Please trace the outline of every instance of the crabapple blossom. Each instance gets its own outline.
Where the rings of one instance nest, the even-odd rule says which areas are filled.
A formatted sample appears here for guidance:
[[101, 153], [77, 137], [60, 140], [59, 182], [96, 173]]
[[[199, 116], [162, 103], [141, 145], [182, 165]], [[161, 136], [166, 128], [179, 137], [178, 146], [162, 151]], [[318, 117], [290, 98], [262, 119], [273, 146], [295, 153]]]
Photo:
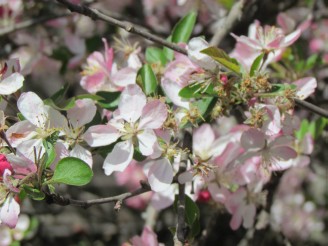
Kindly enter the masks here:
[[[93, 52], [87, 59], [87, 64], [83, 66], [82, 77], [80, 83], [82, 87], [90, 93], [95, 93], [99, 91], [120, 91], [126, 86], [130, 84], [134, 84], [136, 79], [137, 71], [140, 63], [136, 63], [135, 60], [139, 58], [135, 57], [136, 58], [130, 58], [131, 61], [134, 60], [129, 66], [122, 69], [118, 71], [117, 65], [114, 61], [114, 53], [113, 48], [109, 48], [106, 40], [102, 38], [105, 48], [104, 54], [97, 51]], [[135, 53], [130, 56], [136, 56]]]
[[104, 146], [116, 142], [120, 137], [122, 141], [116, 143], [111, 153], [108, 154], [104, 162], [103, 168], [105, 169], [105, 174], [109, 175], [114, 171], [124, 171], [132, 160], [135, 147], [138, 147], [141, 153], [145, 156], [149, 156], [153, 154], [154, 150], [154, 145], [158, 141], [153, 129], [161, 128], [167, 117], [167, 109], [164, 103], [159, 100], [152, 100], [148, 102], [146, 97], [139, 86], [135, 85], [128, 85], [122, 92], [119, 103], [118, 108], [114, 113], [114, 118], [109, 121], [107, 125], [98, 125], [90, 127], [83, 136], [85, 141], [92, 147]]
[[261, 157], [261, 161], [262, 163], [261, 167], [268, 171], [272, 171], [283, 170], [289, 167], [288, 160], [293, 159], [297, 157], [297, 152], [291, 147], [290, 147], [293, 140], [291, 137], [282, 135], [275, 138], [271, 139], [259, 130], [254, 128], [250, 128], [250, 129], [244, 132], [241, 137], [241, 144], [243, 148], [247, 151], [241, 158], [241, 162], [255, 156]]
[[8, 139], [12, 146], [17, 148], [22, 154], [32, 160], [35, 158], [34, 153], [34, 148], [42, 154], [44, 153], [44, 148], [42, 142], [42, 140], [46, 138], [52, 134], [63, 129], [63, 126], [67, 125], [67, 120], [60, 112], [45, 104], [38, 95], [33, 92], [25, 92], [27, 93], [22, 93], [20, 97], [17, 102], [18, 108], [25, 118], [25, 120], [16, 123], [7, 130], [6, 135]]
[[153, 246], [164, 246], [164, 244], [160, 243], [158, 243], [157, 236], [153, 231], [152, 229], [147, 226], [145, 226], [141, 235], [142, 236], [134, 236], [134, 237], [130, 239], [131, 244], [129, 243], [125, 243], [121, 246], [142, 246], [146, 245]]
[[6, 61], [1, 68], [0, 73], [0, 95], [9, 95], [15, 92], [20, 89], [23, 85], [24, 78], [20, 73], [20, 68], [19, 63], [17, 59], [11, 59], [7, 61]]

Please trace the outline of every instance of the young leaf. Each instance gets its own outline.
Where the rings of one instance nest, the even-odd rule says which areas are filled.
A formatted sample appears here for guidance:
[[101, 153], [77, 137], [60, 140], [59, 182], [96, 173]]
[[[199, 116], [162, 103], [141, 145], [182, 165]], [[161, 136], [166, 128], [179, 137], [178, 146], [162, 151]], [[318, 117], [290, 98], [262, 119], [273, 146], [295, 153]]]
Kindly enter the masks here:
[[25, 185], [23, 185], [23, 188], [27, 195], [33, 199], [34, 200], [43, 200], [45, 198], [45, 194], [41, 191], [32, 187]]
[[141, 84], [141, 86], [143, 90], [146, 95], [155, 94], [156, 94], [157, 87], [158, 83], [157, 79], [150, 65], [149, 64], [146, 64], [139, 70], [138, 75], [142, 76], [141, 77], [142, 86]]
[[117, 108], [121, 92], [114, 92], [100, 91], [96, 93], [98, 94], [97, 95], [103, 98], [103, 100], [99, 100], [98, 103], [101, 107], [106, 109], [113, 110]]
[[[172, 61], [174, 57], [174, 52], [173, 50], [166, 47], [163, 47], [163, 53], [168, 61]], [[167, 39], [167, 41], [172, 42], [172, 35], [170, 35]]]
[[250, 69], [250, 75], [251, 77], [254, 76], [255, 72], [258, 71], [258, 70], [260, 67], [261, 66], [264, 55], [264, 53], [261, 53], [254, 61]]
[[308, 120], [304, 119], [305, 120], [302, 120], [300, 127], [298, 131], [296, 131], [295, 135], [297, 139], [301, 141], [304, 137], [306, 133], [307, 133], [309, 128], [309, 124]]
[[44, 146], [46, 151], [46, 155], [45, 166], [43, 167], [48, 168], [50, 166], [55, 159], [56, 157], [56, 152], [54, 146], [54, 145], [49, 142], [44, 140], [43, 142], [43, 146]]
[[216, 47], [209, 47], [205, 49], [200, 52], [203, 53], [211, 57], [225, 67], [238, 75], [240, 75], [240, 66], [237, 61], [233, 58], [229, 57], [224, 51]]
[[146, 50], [145, 54], [146, 60], [149, 63], [158, 63], [160, 62], [162, 66], [165, 66], [167, 62], [167, 59], [163, 50], [159, 48], [155, 47], [148, 47]]
[[73, 157], [68, 157], [61, 159], [56, 166], [53, 177], [47, 182], [50, 183], [62, 183], [70, 185], [79, 186], [85, 185], [86, 184], [90, 182], [93, 176], [93, 174], [92, 170], [87, 163], [77, 158]]
[[172, 33], [172, 42], [176, 43], [183, 42], [183, 43], [187, 43], [192, 33], [196, 20], [197, 15], [196, 12], [192, 11], [180, 20], [175, 26]]
[[179, 93], [179, 96], [183, 98], [194, 98], [203, 97], [205, 93], [206, 94], [212, 95], [214, 96], [215, 94], [213, 85], [211, 84], [205, 88], [204, 85], [205, 84], [197, 83], [198, 82], [191, 84], [181, 89]]

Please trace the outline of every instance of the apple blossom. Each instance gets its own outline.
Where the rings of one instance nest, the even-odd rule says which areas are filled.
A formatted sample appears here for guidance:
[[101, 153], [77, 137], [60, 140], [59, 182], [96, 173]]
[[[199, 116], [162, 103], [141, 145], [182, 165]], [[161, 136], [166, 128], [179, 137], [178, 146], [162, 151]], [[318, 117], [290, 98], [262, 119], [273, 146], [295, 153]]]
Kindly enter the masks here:
[[120, 137], [123, 141], [116, 143], [112, 152], [107, 155], [103, 166], [106, 175], [110, 175], [114, 171], [124, 171], [132, 160], [135, 147], [138, 147], [141, 153], [146, 156], [152, 155], [154, 151], [154, 146], [157, 141], [157, 138], [153, 130], [160, 128], [163, 124], [167, 117], [167, 109], [164, 103], [159, 100], [154, 100], [147, 102], [146, 97], [139, 86], [135, 85], [128, 85], [123, 91], [120, 98], [118, 108], [114, 113], [114, 118], [106, 125], [99, 125], [90, 127], [83, 136], [85, 141], [92, 147], [103, 146], [116, 142]]

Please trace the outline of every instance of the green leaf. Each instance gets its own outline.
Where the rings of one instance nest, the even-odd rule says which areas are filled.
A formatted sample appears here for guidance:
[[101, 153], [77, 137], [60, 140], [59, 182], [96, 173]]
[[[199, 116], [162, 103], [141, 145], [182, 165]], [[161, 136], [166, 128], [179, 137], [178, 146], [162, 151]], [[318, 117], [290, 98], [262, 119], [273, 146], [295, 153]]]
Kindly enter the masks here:
[[142, 66], [138, 73], [138, 76], [141, 76], [141, 81], [142, 85], [141, 86], [143, 90], [146, 95], [156, 94], [158, 83], [157, 79], [150, 65], [148, 64], [146, 64]]
[[23, 185], [23, 188], [27, 195], [34, 200], [43, 200], [45, 198], [45, 194], [41, 191], [32, 187], [27, 185]]
[[75, 105], [75, 98], [73, 98], [75, 97], [71, 98], [62, 103], [61, 105], [57, 106], [54, 101], [50, 98], [49, 98], [45, 100], [44, 101], [45, 104], [50, 106], [55, 109], [61, 111], [65, 110], [65, 111], [74, 107]]
[[50, 97], [55, 104], [57, 104], [61, 102], [64, 98], [67, 93], [67, 92], [69, 88], [69, 84], [67, 83], [65, 83], [64, 86], [60, 87], [62, 88], [60, 89], [56, 92]]
[[264, 55], [264, 53], [261, 53], [254, 61], [250, 69], [250, 75], [251, 77], [254, 76], [255, 72], [257, 72], [260, 67], [261, 66]]
[[192, 11], [180, 20], [175, 26], [172, 32], [172, 42], [177, 43], [181, 42], [186, 43], [187, 43], [192, 33], [194, 26], [196, 22], [197, 15], [196, 12]]
[[163, 66], [165, 66], [167, 62], [167, 59], [163, 50], [159, 48], [155, 47], [148, 47], [146, 50], [145, 54], [146, 60], [149, 63], [159, 63]]
[[236, 59], [230, 57], [222, 50], [216, 47], [209, 47], [205, 49], [200, 52], [203, 53], [211, 57], [229, 70], [237, 74], [238, 75], [240, 75], [240, 66], [236, 60]]
[[185, 207], [186, 217], [186, 221], [189, 226], [193, 225], [200, 217], [200, 212], [198, 207], [194, 201], [188, 196], [186, 194], [185, 199]]
[[99, 96], [103, 98], [103, 100], [99, 100], [98, 103], [101, 107], [107, 109], [112, 110], [116, 109], [118, 105], [121, 92], [110, 92], [100, 91], [96, 93]]
[[297, 139], [301, 141], [304, 137], [306, 133], [307, 133], [309, 128], [309, 124], [308, 120], [304, 119], [305, 120], [302, 120], [300, 127], [298, 131], [296, 131], [295, 135], [297, 138]]
[[309, 70], [313, 68], [316, 63], [318, 59], [318, 54], [314, 54], [312, 55], [306, 60], [304, 70]]
[[54, 146], [54, 145], [49, 142], [44, 140], [43, 143], [44, 148], [45, 146], [46, 154], [45, 166], [43, 167], [47, 168], [50, 167], [51, 163], [52, 164], [56, 157], [56, 152]]
[[235, 0], [219, 0], [217, 1], [227, 9], [230, 10], [233, 6], [235, 2]]
[[217, 98], [211, 97], [205, 97], [193, 103], [194, 106], [196, 106], [203, 117], [207, 117], [205, 116], [211, 111], [217, 100]]
[[[163, 47], [163, 52], [165, 56], [168, 61], [172, 61], [174, 57], [174, 51], [172, 49], [165, 47]], [[170, 35], [166, 40], [170, 42], [172, 42], [172, 35]]]
[[205, 85], [197, 82], [194, 83], [189, 85], [181, 89], [179, 93], [179, 96], [183, 98], [197, 98], [205, 96], [203, 95], [205, 94], [214, 96], [216, 94], [214, 90], [214, 86], [211, 84], [205, 88], [203, 88], [204, 86]]
[[136, 148], [135, 146], [134, 150], [133, 159], [139, 162], [144, 161], [147, 157], [143, 155], [142, 154], [137, 146]]
[[76, 99], [87, 99], [85, 98], [91, 99], [95, 101], [105, 100], [104, 99], [104, 98], [98, 95], [92, 94], [83, 94], [75, 96]]
[[86, 163], [80, 159], [73, 157], [67, 157], [62, 159], [61, 159], [56, 166], [53, 177], [47, 182], [52, 183], [62, 183], [70, 185], [79, 186], [85, 185], [86, 184], [90, 182], [93, 176], [93, 174], [92, 170], [87, 163]]

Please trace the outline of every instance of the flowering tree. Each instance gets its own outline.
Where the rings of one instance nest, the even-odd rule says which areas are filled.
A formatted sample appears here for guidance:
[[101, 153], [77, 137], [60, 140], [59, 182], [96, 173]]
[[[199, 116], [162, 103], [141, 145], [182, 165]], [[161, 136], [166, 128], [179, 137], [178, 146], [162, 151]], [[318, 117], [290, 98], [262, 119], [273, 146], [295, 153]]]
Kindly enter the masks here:
[[[3, 50], [0, 77], [1, 108], [0, 113], [0, 245], [11, 245], [25, 240], [40, 244], [47, 233], [36, 234], [40, 224], [50, 223], [36, 213], [41, 203], [45, 214], [60, 206], [76, 207], [75, 212], [85, 208], [86, 214], [103, 213], [99, 208], [121, 211], [129, 207], [134, 209], [138, 220], [127, 234], [129, 222], [118, 228], [119, 220], [113, 223], [113, 232], [106, 238], [103, 230], [101, 239], [106, 243], [128, 245], [212, 245], [219, 241], [223, 245], [259, 245], [265, 242], [281, 245], [293, 243], [300, 245], [327, 245], [327, 224], [328, 220], [327, 205], [327, 159], [324, 150], [327, 139], [325, 128], [328, 123], [327, 98], [327, 50], [325, 46], [327, 21], [321, 11], [325, 4], [320, 1], [284, 1], [279, 6], [270, 2], [267, 10], [257, 0], [183, 1], [158, 1], [144, 0], [139, 3], [132, 1], [82, 1], [78, 0], [36, 1], [0, 0], [0, 33]], [[113, 219], [103, 217], [88, 228], [76, 223], [73, 231], [68, 227], [71, 238], [65, 244], [82, 242], [87, 234], [92, 239], [93, 227], [103, 219], [107, 223]], [[142, 18], [129, 21], [124, 12], [138, 7], [143, 9]], [[266, 11], [274, 8], [277, 13], [270, 13], [276, 20], [256, 20], [257, 10]], [[63, 237], [55, 230], [48, 230], [52, 238]]]

